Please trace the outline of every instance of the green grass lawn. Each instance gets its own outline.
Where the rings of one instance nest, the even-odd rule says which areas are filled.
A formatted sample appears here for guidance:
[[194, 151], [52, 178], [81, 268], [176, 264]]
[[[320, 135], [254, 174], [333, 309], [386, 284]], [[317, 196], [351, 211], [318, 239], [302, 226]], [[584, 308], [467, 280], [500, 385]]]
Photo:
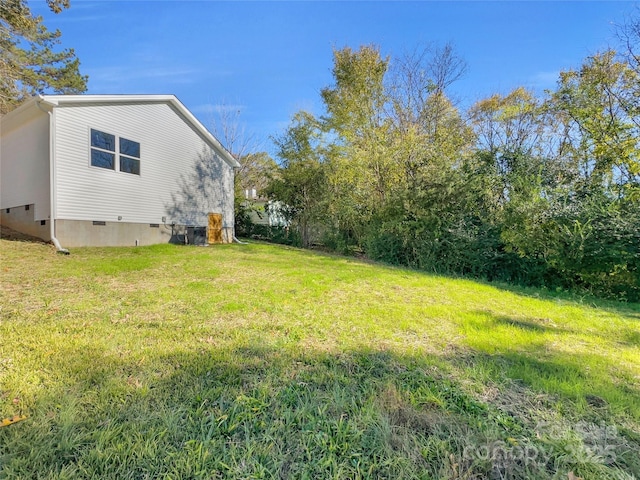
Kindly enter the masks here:
[[640, 478], [640, 307], [442, 277], [279, 246], [259, 244], [200, 247], [161, 246], [132, 248], [74, 249], [70, 257], [56, 255], [49, 245], [0, 240], [0, 417], [26, 414], [28, 419], [0, 429], [0, 478], [112, 479], [319, 478], [413, 478], [436, 479], [569, 478], [569, 471], [583, 479]]

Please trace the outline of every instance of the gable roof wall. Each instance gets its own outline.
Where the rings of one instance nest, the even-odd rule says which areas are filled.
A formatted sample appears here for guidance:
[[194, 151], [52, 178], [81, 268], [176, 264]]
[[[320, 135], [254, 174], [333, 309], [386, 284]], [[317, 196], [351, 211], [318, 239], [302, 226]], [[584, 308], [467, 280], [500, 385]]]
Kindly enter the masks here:
[[29, 111], [41, 104], [54, 108], [58, 106], [92, 104], [121, 104], [144, 103], [165, 103], [170, 105], [183, 120], [193, 128], [209, 145], [220, 153], [222, 157], [231, 167], [237, 168], [241, 166], [234, 157], [174, 95], [43, 95], [31, 99], [2, 117], [2, 124], [9, 127], [14, 123], [19, 123]]

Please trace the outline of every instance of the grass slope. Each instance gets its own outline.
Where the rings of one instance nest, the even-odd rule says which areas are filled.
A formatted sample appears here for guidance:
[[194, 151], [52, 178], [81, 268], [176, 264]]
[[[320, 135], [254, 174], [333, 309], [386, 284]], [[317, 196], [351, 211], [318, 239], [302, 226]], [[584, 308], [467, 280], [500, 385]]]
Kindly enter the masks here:
[[27, 420], [0, 429], [0, 478], [101, 478], [124, 479], [163, 478], [568, 478], [569, 471], [585, 479], [640, 478], [640, 306], [552, 296], [541, 291], [503, 288], [465, 280], [445, 278], [289, 248], [258, 244], [195, 248], [168, 246], [102, 249], [75, 249], [69, 257], [55, 255], [48, 245], [0, 240], [0, 416], [27, 414]]

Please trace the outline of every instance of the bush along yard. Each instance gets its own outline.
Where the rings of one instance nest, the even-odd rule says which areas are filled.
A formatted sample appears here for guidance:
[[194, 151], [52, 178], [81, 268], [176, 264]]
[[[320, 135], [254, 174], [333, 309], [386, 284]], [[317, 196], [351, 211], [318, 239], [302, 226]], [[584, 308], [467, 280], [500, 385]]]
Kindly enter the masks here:
[[75, 249], [70, 256], [57, 256], [49, 245], [0, 239], [0, 417], [19, 421], [0, 427], [0, 478], [101, 479], [329, 478], [512, 479], [630, 479], [640, 475], [640, 305], [442, 277], [286, 247], [261, 244], [196, 247], [161, 246], [133, 248]]

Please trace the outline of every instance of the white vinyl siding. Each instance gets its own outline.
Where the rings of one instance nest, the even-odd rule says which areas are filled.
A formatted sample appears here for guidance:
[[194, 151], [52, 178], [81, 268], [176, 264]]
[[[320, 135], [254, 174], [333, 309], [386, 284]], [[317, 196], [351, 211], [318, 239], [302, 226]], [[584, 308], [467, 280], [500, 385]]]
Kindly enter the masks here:
[[[73, 220], [117, 221], [120, 216], [123, 222], [148, 223], [160, 223], [163, 216], [168, 223], [207, 225], [206, 214], [210, 211], [223, 213], [225, 226], [233, 226], [233, 170], [167, 102], [152, 103], [146, 102], [127, 104], [81, 104], [55, 107], [56, 122], [57, 218]], [[142, 153], [140, 175], [131, 174], [90, 166], [90, 132], [91, 128], [140, 143]], [[203, 155], [213, 160], [220, 175], [206, 185], [207, 193], [187, 202], [192, 206], [188, 212], [183, 208], [174, 208], [176, 203], [185, 202], [181, 197], [181, 178], [189, 182], [197, 161]]]
[[13, 129], [6, 128], [2, 133], [0, 144], [0, 207], [4, 209], [26, 205], [35, 204], [34, 218], [38, 221], [48, 219], [50, 215], [49, 152], [49, 115], [45, 112], [39, 111], [35, 105], [30, 116]]

